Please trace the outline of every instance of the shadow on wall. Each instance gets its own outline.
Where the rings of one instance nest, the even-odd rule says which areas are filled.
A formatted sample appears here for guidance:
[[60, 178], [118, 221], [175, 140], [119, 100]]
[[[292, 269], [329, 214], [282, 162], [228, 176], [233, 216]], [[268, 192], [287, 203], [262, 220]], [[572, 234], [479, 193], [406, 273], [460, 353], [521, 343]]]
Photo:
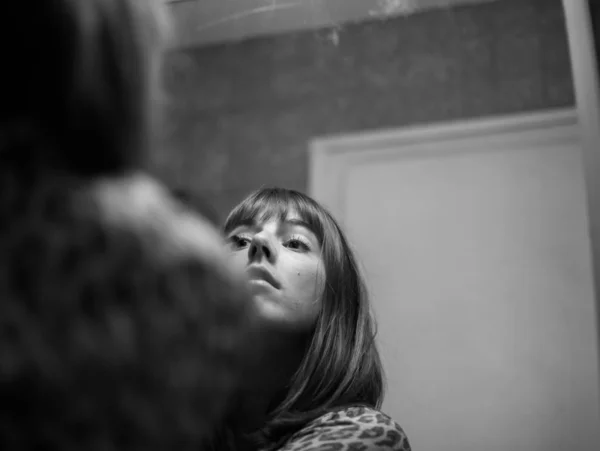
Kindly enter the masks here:
[[155, 169], [162, 176], [193, 191], [207, 193], [220, 217], [248, 192], [266, 184], [305, 190], [307, 181], [308, 146], [311, 139], [317, 136], [566, 106], [574, 104], [565, 26], [560, 0], [504, 0], [381, 20], [376, 20], [334, 28], [258, 38], [239, 42], [174, 50], [167, 59], [166, 82], [169, 104], [164, 150], [156, 154]]
[[594, 36], [594, 40], [596, 52], [596, 58], [599, 71], [600, 69], [600, 3], [596, 0], [588, 0], [588, 4], [591, 16]]

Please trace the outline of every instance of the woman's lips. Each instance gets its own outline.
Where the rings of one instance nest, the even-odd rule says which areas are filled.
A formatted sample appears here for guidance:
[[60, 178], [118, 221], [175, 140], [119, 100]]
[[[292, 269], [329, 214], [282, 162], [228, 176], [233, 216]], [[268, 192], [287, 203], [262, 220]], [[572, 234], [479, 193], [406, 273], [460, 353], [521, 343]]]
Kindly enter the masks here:
[[246, 272], [250, 282], [257, 285], [267, 285], [277, 289], [281, 288], [281, 285], [277, 279], [272, 275], [272, 273], [265, 268], [257, 265], [254, 265], [247, 268]]

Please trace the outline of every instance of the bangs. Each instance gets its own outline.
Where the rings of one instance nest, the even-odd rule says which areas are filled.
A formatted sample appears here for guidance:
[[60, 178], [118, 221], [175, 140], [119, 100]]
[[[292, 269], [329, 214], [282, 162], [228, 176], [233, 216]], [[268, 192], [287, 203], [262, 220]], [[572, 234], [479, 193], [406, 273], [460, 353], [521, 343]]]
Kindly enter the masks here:
[[320, 209], [312, 199], [297, 191], [279, 188], [267, 188], [256, 191], [235, 207], [226, 220], [224, 230], [226, 235], [237, 227], [258, 224], [274, 219], [283, 221], [296, 217], [306, 223], [322, 245], [324, 234], [324, 227]]

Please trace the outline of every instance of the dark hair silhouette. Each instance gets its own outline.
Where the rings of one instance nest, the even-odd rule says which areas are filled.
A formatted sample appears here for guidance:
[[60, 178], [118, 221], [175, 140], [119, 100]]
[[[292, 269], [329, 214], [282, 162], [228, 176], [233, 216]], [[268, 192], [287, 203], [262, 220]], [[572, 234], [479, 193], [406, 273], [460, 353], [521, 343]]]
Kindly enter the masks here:
[[152, 139], [153, 103], [160, 52], [160, 0], [22, 0], [0, 3], [0, 45], [3, 61], [0, 101], [0, 363], [0, 449], [6, 451], [135, 450], [201, 450], [233, 405], [236, 396], [254, 378], [253, 357], [260, 353], [261, 343], [255, 327], [255, 314], [241, 278], [228, 267], [219, 233], [197, 212], [182, 207], [164, 187], [143, 172]]

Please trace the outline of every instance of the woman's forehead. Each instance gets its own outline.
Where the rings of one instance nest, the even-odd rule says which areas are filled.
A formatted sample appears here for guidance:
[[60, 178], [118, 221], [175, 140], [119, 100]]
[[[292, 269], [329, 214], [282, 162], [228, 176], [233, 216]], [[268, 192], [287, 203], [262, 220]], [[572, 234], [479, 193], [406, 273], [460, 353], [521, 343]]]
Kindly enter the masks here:
[[290, 208], [285, 210], [264, 208], [251, 217], [244, 220], [237, 226], [244, 226], [262, 228], [269, 224], [273, 224], [277, 227], [288, 226], [302, 227], [318, 236], [319, 235], [318, 226], [311, 221], [308, 217], [304, 217], [294, 208]]
[[309, 225], [305, 218], [300, 215], [296, 209], [292, 208], [284, 210], [276, 209], [268, 209], [268, 208], [259, 212], [252, 220], [254, 224], [259, 226], [274, 222], [279, 225], [286, 224]]

